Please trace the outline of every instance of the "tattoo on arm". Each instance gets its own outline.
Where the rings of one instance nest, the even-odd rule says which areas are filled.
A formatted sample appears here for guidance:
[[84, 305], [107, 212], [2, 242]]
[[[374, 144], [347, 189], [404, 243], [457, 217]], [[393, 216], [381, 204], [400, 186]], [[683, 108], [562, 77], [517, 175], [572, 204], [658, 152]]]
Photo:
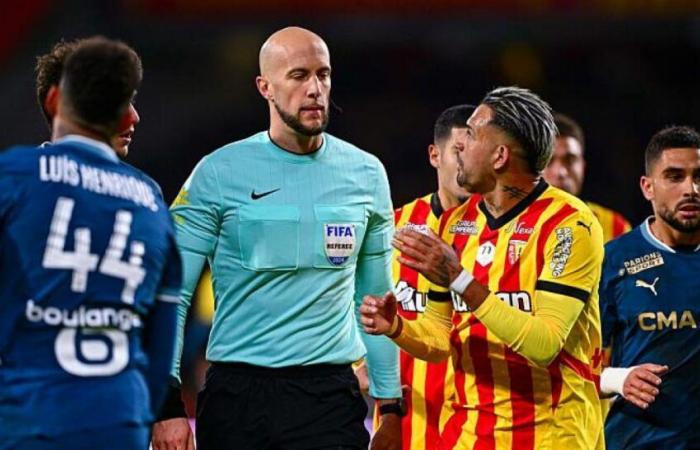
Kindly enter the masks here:
[[519, 188], [512, 186], [503, 186], [502, 190], [509, 194], [510, 199], [521, 199], [526, 197], [528, 193], [525, 191]]

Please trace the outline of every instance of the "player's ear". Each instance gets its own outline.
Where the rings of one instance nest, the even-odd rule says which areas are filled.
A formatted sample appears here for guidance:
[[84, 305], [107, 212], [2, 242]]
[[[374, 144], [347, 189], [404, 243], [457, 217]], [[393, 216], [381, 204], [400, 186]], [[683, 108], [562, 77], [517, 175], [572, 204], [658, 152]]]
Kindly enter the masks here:
[[430, 144], [428, 148], [429, 161], [432, 167], [436, 168], [436, 169], [440, 167], [440, 149], [437, 145], [433, 144]]
[[643, 175], [640, 180], [640, 187], [646, 200], [652, 201], [654, 197], [654, 186], [652, 178]]
[[492, 155], [492, 161], [494, 170], [499, 171], [504, 169], [508, 163], [511, 157], [512, 149], [508, 145], [502, 144], [498, 145]]
[[47, 93], [46, 97], [44, 101], [44, 108], [47, 113], [51, 118], [55, 117], [58, 108], [58, 104], [60, 97], [60, 93], [59, 89], [57, 85], [52, 85], [49, 89]]
[[262, 97], [269, 101], [273, 100], [273, 96], [271, 91], [271, 87], [269, 82], [266, 78], [260, 75], [256, 77], [256, 85], [259, 92]]

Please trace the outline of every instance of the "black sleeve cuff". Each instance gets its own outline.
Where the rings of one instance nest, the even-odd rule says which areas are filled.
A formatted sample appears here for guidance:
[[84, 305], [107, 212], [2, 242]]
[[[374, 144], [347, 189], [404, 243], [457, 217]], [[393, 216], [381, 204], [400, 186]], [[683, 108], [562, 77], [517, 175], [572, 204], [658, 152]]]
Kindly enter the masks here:
[[585, 303], [591, 295], [588, 291], [578, 288], [566, 285], [548, 281], [538, 280], [536, 283], [536, 290], [546, 291], [563, 295], [577, 299]]
[[432, 301], [439, 302], [451, 302], [452, 300], [452, 295], [450, 291], [445, 292], [439, 291], [430, 290], [428, 294], [428, 298]]
[[168, 390], [166, 395], [166, 399], [159, 415], [156, 421], [161, 421], [176, 418], [186, 418], [187, 416], [184, 403], [182, 399], [181, 387], [179, 383], [175, 378], [171, 378], [169, 382]]

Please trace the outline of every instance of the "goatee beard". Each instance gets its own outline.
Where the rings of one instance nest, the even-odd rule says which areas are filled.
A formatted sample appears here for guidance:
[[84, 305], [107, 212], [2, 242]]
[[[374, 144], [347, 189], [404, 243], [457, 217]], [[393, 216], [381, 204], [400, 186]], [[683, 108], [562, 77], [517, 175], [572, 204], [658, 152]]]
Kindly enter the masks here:
[[677, 231], [684, 233], [692, 233], [696, 232], [700, 230], [700, 219], [693, 220], [684, 222], [679, 220], [674, 216], [672, 212], [667, 210], [659, 213], [659, 216], [670, 226]]
[[286, 125], [301, 135], [309, 137], [317, 136], [326, 130], [329, 120], [328, 110], [324, 111], [324, 119], [321, 125], [316, 127], [308, 127], [302, 124], [297, 117], [284, 111], [275, 103], [273, 103], [280, 117]]

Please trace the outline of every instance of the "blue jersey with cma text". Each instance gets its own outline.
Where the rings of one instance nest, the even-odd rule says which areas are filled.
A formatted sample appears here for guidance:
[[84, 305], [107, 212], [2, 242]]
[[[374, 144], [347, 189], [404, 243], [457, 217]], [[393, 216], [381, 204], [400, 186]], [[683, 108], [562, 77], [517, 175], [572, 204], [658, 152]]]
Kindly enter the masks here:
[[174, 347], [176, 301], [181, 281], [180, 260], [174, 242], [173, 225], [156, 183], [136, 169], [118, 160], [114, 152], [105, 144], [79, 136], [70, 136], [42, 148], [18, 147], [0, 154], [0, 449], [11, 447], [13, 441], [28, 436], [52, 436], [122, 424], [149, 425], [164, 393]]
[[619, 397], [614, 402], [606, 421], [605, 432], [607, 449], [668, 449], [679, 450], [700, 448], [700, 310], [700, 249], [672, 249], [654, 237], [649, 230], [650, 219], [627, 234], [607, 244], [600, 291], [601, 312], [603, 328], [603, 345], [612, 349], [610, 367], [629, 367], [645, 363], [667, 365], [670, 371], [662, 377], [659, 396], [645, 411]]

